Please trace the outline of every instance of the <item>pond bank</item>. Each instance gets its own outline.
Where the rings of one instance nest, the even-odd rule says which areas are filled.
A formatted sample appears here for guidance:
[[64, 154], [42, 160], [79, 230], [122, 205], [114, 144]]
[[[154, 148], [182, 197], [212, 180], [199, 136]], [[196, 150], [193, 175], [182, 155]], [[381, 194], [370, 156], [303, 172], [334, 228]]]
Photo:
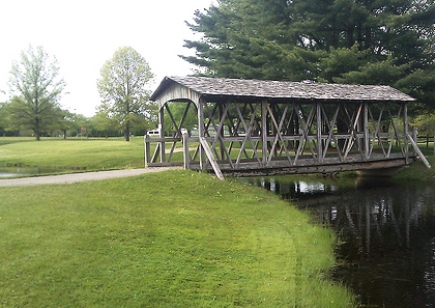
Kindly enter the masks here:
[[0, 231], [7, 235], [0, 243], [0, 256], [3, 265], [0, 270], [1, 306], [22, 306], [30, 303], [34, 306], [92, 306], [96, 304], [107, 306], [134, 306], [141, 305], [157, 307], [179, 306], [188, 307], [212, 306], [289, 307], [326, 307], [331, 306], [348, 307], [353, 305], [353, 298], [344, 287], [327, 279], [328, 272], [335, 263], [333, 251], [335, 240], [332, 231], [310, 223], [309, 215], [299, 211], [271, 193], [234, 181], [222, 182], [211, 176], [189, 171], [176, 170], [133, 177], [66, 185], [52, 185], [21, 187], [0, 187], [0, 194], [9, 197], [0, 199]]
[[426, 157], [432, 167], [431, 169], [427, 168], [424, 163], [420, 159], [410, 165], [406, 167], [392, 178], [400, 180], [417, 181], [435, 181], [435, 155], [426, 156]]

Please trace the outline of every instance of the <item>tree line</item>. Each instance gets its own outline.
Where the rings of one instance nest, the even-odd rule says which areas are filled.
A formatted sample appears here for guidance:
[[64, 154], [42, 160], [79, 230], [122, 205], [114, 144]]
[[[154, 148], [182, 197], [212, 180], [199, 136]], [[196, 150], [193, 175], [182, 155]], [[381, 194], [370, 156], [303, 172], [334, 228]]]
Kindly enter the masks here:
[[149, 102], [150, 93], [146, 86], [154, 76], [147, 62], [137, 51], [130, 47], [119, 48], [110, 59], [105, 62], [100, 72], [101, 76], [97, 81], [97, 86], [101, 99], [101, 103], [95, 116], [89, 118], [62, 108], [60, 104], [61, 97], [67, 84], [59, 74], [59, 66], [55, 57], [50, 55], [41, 47], [30, 47], [21, 53], [20, 60], [12, 65], [9, 82], [9, 90], [11, 98], [8, 102], [0, 103], [0, 136], [24, 134], [33, 136], [38, 140], [43, 136], [56, 136], [107, 137], [123, 135], [128, 142], [132, 134], [143, 135], [147, 129], [155, 127], [156, 118], [156, 107]]
[[[312, 80], [317, 82], [390, 85], [416, 98], [418, 103], [409, 105], [409, 109], [416, 119], [416, 125], [435, 128], [435, 0], [218, 0], [207, 9], [195, 12], [193, 21], [187, 24], [193, 32], [200, 34], [197, 40], [186, 40], [184, 46], [194, 51], [194, 56], [180, 56], [197, 67], [195, 75], [217, 77], [295, 81]], [[12, 66], [10, 88], [14, 95], [9, 102], [0, 104], [0, 134], [24, 128], [33, 132], [36, 138], [42, 133], [48, 133], [56, 129], [65, 133], [109, 135], [122, 133], [127, 141], [131, 134], [143, 134], [145, 130], [155, 128], [157, 120], [156, 106], [149, 102], [149, 93], [144, 87], [153, 76], [148, 64], [143, 57], [130, 47], [124, 47], [117, 50], [111, 59], [104, 64], [97, 85], [102, 101], [95, 116], [88, 120], [60, 108], [59, 101], [66, 83], [58, 76], [58, 64], [40, 48], [27, 50], [21, 54], [21, 60]]]

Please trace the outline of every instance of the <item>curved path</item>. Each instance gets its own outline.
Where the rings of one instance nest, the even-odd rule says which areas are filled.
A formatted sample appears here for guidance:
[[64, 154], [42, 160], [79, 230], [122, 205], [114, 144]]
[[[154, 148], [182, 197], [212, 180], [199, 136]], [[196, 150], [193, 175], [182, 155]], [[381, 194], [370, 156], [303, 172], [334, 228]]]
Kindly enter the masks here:
[[152, 168], [135, 169], [117, 170], [103, 171], [80, 173], [66, 174], [45, 176], [35, 177], [19, 178], [7, 179], [0, 179], [0, 187], [13, 186], [27, 186], [31, 185], [54, 184], [66, 184], [86, 181], [101, 180], [115, 178], [127, 177], [140, 175], [146, 173], [150, 173], [163, 171], [170, 170], [181, 169], [177, 167], [160, 167], [156, 168]]

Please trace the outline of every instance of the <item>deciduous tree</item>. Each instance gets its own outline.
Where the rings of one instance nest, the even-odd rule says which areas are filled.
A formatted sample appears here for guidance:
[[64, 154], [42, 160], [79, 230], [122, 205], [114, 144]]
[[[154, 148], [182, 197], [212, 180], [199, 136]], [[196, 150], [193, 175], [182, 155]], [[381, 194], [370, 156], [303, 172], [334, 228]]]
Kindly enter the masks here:
[[22, 52], [20, 60], [13, 64], [10, 74], [10, 78], [9, 85], [11, 93], [15, 95], [10, 103], [8, 103], [7, 110], [15, 124], [32, 130], [36, 140], [40, 140], [41, 132], [53, 123], [55, 117], [58, 116], [59, 104], [59, 100], [66, 84], [63, 79], [59, 77], [59, 67], [56, 58], [50, 56], [40, 47], [34, 48], [30, 46], [27, 50]]
[[150, 116], [151, 107], [149, 101], [150, 92], [146, 87], [153, 77], [151, 70], [147, 62], [137, 51], [130, 47], [122, 47], [115, 52], [112, 58], [105, 63], [101, 70], [101, 78], [97, 80], [97, 86], [103, 102], [99, 109], [106, 111], [110, 116], [115, 117], [123, 129], [126, 141], [130, 141], [130, 135], [133, 124], [137, 122], [138, 117], [145, 119]]

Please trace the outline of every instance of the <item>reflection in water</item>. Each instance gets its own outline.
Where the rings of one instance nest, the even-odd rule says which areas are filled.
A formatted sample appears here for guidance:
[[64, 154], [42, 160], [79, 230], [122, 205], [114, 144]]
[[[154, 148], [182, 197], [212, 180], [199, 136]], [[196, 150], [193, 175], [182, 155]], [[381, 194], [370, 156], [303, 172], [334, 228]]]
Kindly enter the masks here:
[[281, 181], [270, 178], [255, 179], [255, 184], [271, 190], [296, 203], [298, 207], [308, 210], [315, 215], [321, 223], [329, 225], [337, 232], [341, 241], [337, 248], [337, 254], [341, 265], [334, 270], [334, 278], [343, 282], [353, 289], [359, 296], [362, 304], [383, 307], [435, 307], [435, 189], [428, 185], [420, 185], [400, 184], [384, 179], [380, 181], [365, 178], [359, 179], [350, 190], [350, 185], [344, 185], [318, 179], [310, 180]]

